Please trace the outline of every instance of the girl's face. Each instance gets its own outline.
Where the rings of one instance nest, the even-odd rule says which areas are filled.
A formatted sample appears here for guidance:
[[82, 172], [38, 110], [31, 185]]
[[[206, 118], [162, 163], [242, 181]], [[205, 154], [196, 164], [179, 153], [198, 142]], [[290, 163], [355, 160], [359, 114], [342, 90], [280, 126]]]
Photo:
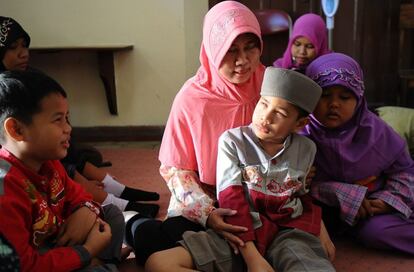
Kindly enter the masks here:
[[28, 64], [29, 58], [29, 51], [26, 42], [26, 41], [23, 37], [18, 39], [10, 45], [11, 46], [7, 49], [3, 58], [3, 63], [6, 69], [9, 70], [26, 70]]
[[321, 123], [328, 128], [336, 128], [341, 126], [351, 119], [354, 113], [357, 103], [357, 99], [354, 93], [346, 88], [342, 86], [337, 85], [326, 88], [324, 88], [320, 99], [313, 113], [314, 117]]
[[291, 49], [291, 54], [293, 59], [299, 67], [300, 66], [306, 66], [316, 58], [317, 53], [315, 48], [313, 44], [305, 37], [301, 36], [296, 39], [295, 40], [292, 44]]
[[234, 84], [241, 84], [247, 82], [253, 74], [260, 63], [260, 42], [258, 38], [253, 34], [249, 33], [245, 33], [238, 36], [233, 42], [231, 46], [225, 55], [221, 63], [219, 68], [219, 72], [225, 79]]

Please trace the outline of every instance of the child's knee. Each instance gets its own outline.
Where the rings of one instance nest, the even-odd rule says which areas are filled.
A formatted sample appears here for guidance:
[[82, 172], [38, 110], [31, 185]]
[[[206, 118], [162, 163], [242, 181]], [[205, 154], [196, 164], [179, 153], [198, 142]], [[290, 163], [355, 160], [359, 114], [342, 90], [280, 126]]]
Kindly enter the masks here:
[[125, 228], [124, 216], [123, 215], [120, 209], [114, 205], [110, 204], [103, 207], [104, 215], [104, 220], [109, 224], [110, 224], [112, 232], [116, 231], [120, 232], [119, 231], [123, 232]]

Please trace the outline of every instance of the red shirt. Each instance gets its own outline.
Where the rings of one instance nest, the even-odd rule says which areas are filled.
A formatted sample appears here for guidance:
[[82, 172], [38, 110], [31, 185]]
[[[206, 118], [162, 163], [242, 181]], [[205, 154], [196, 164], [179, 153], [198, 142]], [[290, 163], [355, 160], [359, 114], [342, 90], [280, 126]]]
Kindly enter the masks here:
[[15, 248], [20, 259], [21, 271], [69, 271], [81, 268], [85, 261], [85, 257], [77, 247], [61, 247], [53, 248], [56, 237], [63, 222], [73, 211], [86, 202], [91, 201], [92, 197], [79, 185], [68, 177], [63, 167], [59, 161], [46, 161], [37, 173], [27, 167], [18, 159], [2, 147], [0, 151], [0, 193], [3, 189], [4, 195], [0, 195], [0, 231]]

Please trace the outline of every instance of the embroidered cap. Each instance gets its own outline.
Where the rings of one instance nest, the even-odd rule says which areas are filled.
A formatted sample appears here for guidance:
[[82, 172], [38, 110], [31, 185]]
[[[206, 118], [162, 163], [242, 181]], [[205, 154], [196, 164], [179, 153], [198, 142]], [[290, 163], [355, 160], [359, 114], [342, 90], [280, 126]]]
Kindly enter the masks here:
[[10, 46], [10, 45], [18, 39], [22, 37], [24, 38], [26, 42], [26, 46], [29, 47], [30, 43], [30, 37], [28, 34], [22, 27], [18, 22], [13, 19], [8, 17], [4, 17], [0, 16], [0, 60], [2, 60], [6, 51]]
[[317, 104], [321, 95], [322, 91], [321, 87], [308, 77], [298, 72], [291, 70], [281, 68], [269, 67], [265, 71], [265, 72], [261, 90], [261, 96], [265, 96], [280, 97], [297, 106], [309, 113], [313, 111]]

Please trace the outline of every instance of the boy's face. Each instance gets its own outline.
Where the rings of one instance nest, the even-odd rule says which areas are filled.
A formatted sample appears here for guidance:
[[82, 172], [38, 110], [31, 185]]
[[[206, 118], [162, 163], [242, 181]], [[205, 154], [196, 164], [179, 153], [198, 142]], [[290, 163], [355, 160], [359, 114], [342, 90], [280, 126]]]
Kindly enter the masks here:
[[69, 146], [71, 127], [68, 122], [68, 118], [69, 116], [67, 99], [57, 93], [52, 93], [41, 100], [41, 111], [32, 117], [32, 123], [29, 125], [23, 125], [23, 141], [24, 150], [20, 159], [28, 165], [34, 167], [39, 166], [48, 160], [56, 160], [64, 158], [67, 154], [67, 150]]
[[28, 64], [29, 58], [29, 51], [24, 38], [20, 38], [16, 40], [16, 41], [12, 43], [8, 49], [7, 49], [3, 58], [3, 63], [6, 69], [9, 70], [26, 70]]
[[341, 126], [351, 119], [354, 113], [357, 103], [356, 97], [353, 92], [342, 86], [331, 86], [323, 89], [321, 97], [313, 113], [314, 117], [322, 124], [328, 128], [336, 128]]
[[280, 144], [284, 142], [287, 136], [293, 132], [298, 131], [306, 122], [307, 118], [299, 118], [298, 120], [299, 113], [296, 107], [284, 99], [278, 97], [262, 96], [257, 104], [253, 114], [253, 129], [256, 136], [260, 139], [261, 143]]

